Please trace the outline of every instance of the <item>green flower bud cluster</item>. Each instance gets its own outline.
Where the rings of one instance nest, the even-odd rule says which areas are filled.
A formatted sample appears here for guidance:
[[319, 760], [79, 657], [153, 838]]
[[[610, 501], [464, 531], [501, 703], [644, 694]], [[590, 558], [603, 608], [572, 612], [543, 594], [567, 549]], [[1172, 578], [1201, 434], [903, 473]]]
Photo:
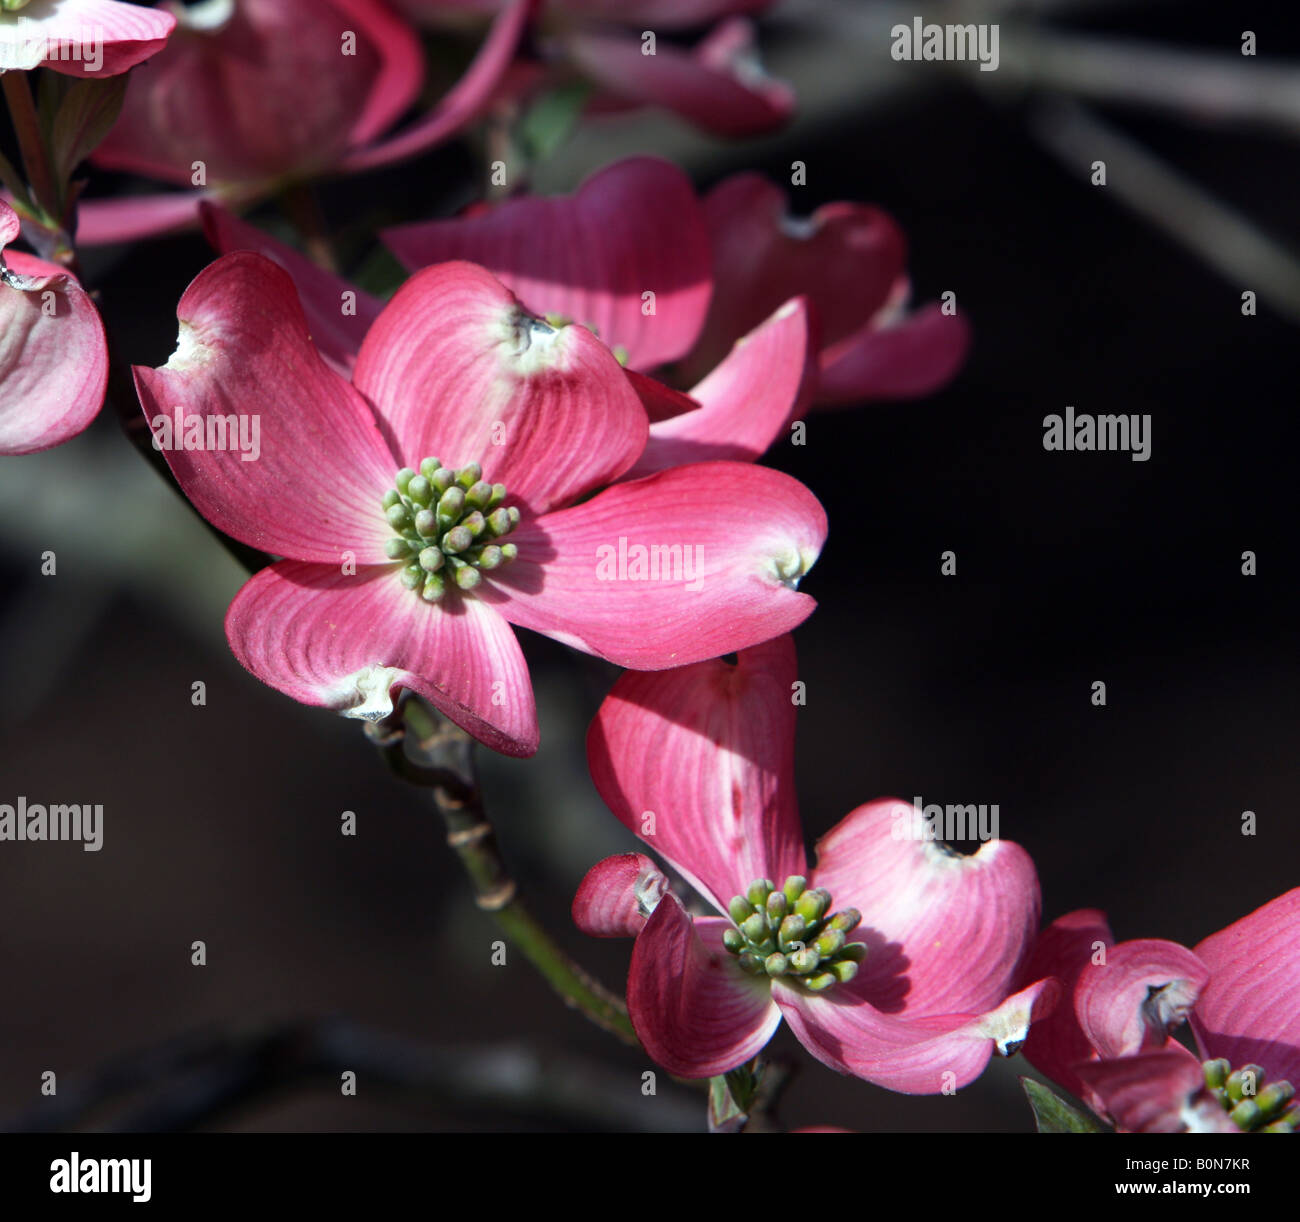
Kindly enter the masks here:
[[865, 944], [847, 941], [847, 935], [861, 922], [861, 914], [854, 908], [831, 913], [831, 894], [822, 888], [808, 890], [805, 877], [791, 875], [779, 890], [770, 879], [754, 880], [744, 896], [733, 897], [728, 908], [735, 927], [723, 932], [723, 945], [738, 958], [740, 968], [753, 976], [782, 977], [815, 992], [852, 980], [867, 952]]
[[444, 467], [437, 458], [425, 458], [417, 471], [407, 467], [396, 473], [395, 486], [384, 495], [382, 505], [388, 522], [397, 535], [385, 544], [389, 559], [407, 561], [400, 574], [403, 585], [431, 603], [441, 601], [451, 584], [467, 592], [481, 583], [483, 573], [512, 562], [517, 556], [516, 544], [498, 542], [513, 531], [521, 519], [518, 509], [504, 506], [506, 486], [484, 482], [480, 465], [473, 463], [459, 469]]
[[1239, 1128], [1248, 1132], [1291, 1133], [1300, 1128], [1300, 1105], [1290, 1106], [1296, 1092], [1290, 1081], [1279, 1081], [1265, 1086], [1266, 1071], [1259, 1065], [1249, 1064], [1234, 1072], [1226, 1059], [1205, 1061], [1203, 1067], [1207, 1087], [1219, 1101]]

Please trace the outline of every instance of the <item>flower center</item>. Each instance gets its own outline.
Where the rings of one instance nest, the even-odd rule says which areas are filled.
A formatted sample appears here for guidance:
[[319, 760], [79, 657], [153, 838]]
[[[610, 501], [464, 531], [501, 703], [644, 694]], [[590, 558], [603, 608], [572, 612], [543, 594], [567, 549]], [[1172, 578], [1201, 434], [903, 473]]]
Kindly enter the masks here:
[[1296, 1092], [1291, 1083], [1284, 1080], [1265, 1085], [1266, 1071], [1259, 1065], [1249, 1064], [1234, 1072], [1226, 1059], [1205, 1061], [1203, 1066], [1207, 1088], [1218, 1100], [1239, 1128], [1248, 1132], [1294, 1132], [1300, 1128], [1300, 1105], [1289, 1107]]
[[401, 571], [401, 583], [430, 603], [442, 600], [451, 584], [464, 591], [470, 591], [482, 581], [482, 573], [512, 562], [517, 556], [516, 544], [496, 542], [513, 531], [521, 519], [518, 508], [504, 506], [506, 486], [484, 482], [480, 465], [473, 463], [457, 470], [443, 466], [437, 458], [425, 458], [417, 471], [405, 467], [396, 474], [395, 487], [385, 494], [382, 501], [388, 523], [397, 535], [385, 544], [389, 559], [406, 561]]
[[820, 888], [807, 890], [804, 876], [790, 876], [779, 890], [768, 878], [753, 881], [744, 896], [733, 897], [728, 908], [735, 927], [723, 932], [723, 945], [738, 958], [740, 968], [753, 976], [784, 977], [815, 992], [852, 980], [867, 952], [866, 944], [847, 941], [847, 935], [861, 922], [861, 913], [851, 908], [832, 913], [830, 892]]
[[20, 10], [29, 4], [31, 0], [0, 0], [0, 11], [5, 12], [14, 12]]

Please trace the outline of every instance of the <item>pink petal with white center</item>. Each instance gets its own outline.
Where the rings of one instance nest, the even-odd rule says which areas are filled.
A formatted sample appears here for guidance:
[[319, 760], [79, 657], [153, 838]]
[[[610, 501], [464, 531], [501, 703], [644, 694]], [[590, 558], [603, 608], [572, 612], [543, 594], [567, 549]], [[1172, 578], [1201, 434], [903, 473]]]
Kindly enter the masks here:
[[633, 670], [658, 670], [684, 665], [749, 647], [790, 631], [811, 614], [815, 601], [794, 588], [818, 556], [826, 535], [826, 513], [805, 486], [779, 472], [745, 463], [701, 463], [615, 486], [583, 504], [526, 522], [514, 533], [520, 557], [496, 578], [502, 612], [510, 621]]
[[238, 660], [261, 681], [304, 704], [333, 709], [349, 717], [375, 721], [392, 712], [394, 691], [409, 687], [488, 747], [511, 756], [531, 756], [539, 745], [536, 712], [527, 668], [511, 628], [489, 607], [476, 599], [452, 594], [442, 604], [429, 604], [399, 583], [398, 566], [366, 567], [349, 576], [329, 566], [283, 561], [257, 573], [238, 593], [226, 616], [226, 636]]
[[816, 1058], [832, 1068], [906, 1095], [946, 1093], [971, 1083], [982, 1073], [995, 1051], [1010, 1056], [1024, 1041], [1032, 1023], [1048, 1012], [1057, 1001], [1059, 986], [1045, 979], [1009, 997], [985, 1013], [912, 1015], [883, 1012], [852, 992], [851, 986], [833, 986], [824, 994], [811, 994], [783, 980], [774, 983], [773, 996], [799, 1042]]
[[93, 78], [119, 75], [162, 50], [177, 22], [170, 13], [109, 0], [34, 0], [22, 10], [0, 14], [0, 70], [27, 70], [43, 66], [65, 75]]
[[881, 399], [905, 399], [927, 395], [943, 387], [961, 369], [970, 348], [970, 328], [963, 314], [945, 315], [938, 303], [931, 303], [901, 321], [885, 327], [868, 326], [823, 352], [817, 402], [824, 405], [848, 405]]
[[628, 853], [603, 859], [589, 871], [580, 886], [572, 905], [573, 920], [584, 933], [598, 937], [636, 937], [669, 888], [668, 879], [650, 859], [639, 853]]
[[443, 263], [419, 272], [404, 284], [368, 331], [355, 367], [354, 383], [376, 408], [395, 450], [413, 467], [430, 455], [455, 468], [478, 461], [488, 482], [506, 484], [510, 503], [537, 514], [610, 482], [628, 468], [644, 448], [649, 424], [636, 394], [611, 352], [586, 328], [574, 325], [555, 329], [526, 313], [511, 292], [484, 269], [468, 263]]
[[665, 894], [636, 940], [630, 965], [627, 997], [629, 1016], [645, 1051], [668, 1072], [685, 1078], [703, 1078], [726, 1072], [752, 1058], [768, 1043], [782, 1019], [766, 980], [747, 976], [721, 944], [721, 934], [731, 923], [721, 918], [690, 918], [675, 895]]
[[1082, 1032], [1103, 1061], [1164, 1048], [1170, 1035], [1183, 1023], [1210, 975], [1205, 964], [1190, 950], [1176, 943], [1154, 939], [1124, 941], [1108, 950], [1104, 964], [1089, 964], [1083, 968], [1075, 987], [1074, 1007]]
[[60, 268], [29, 255], [3, 250], [18, 234], [19, 221], [12, 209], [0, 202], [0, 454], [22, 454], [47, 449], [70, 439], [88, 426], [103, 405], [108, 373], [108, 358], [103, 324], [93, 303], [74, 278]]
[[601, 706], [587, 738], [588, 764], [597, 790], [616, 817], [687, 879], [724, 914], [730, 899], [756, 879], [771, 878], [779, 888], [788, 876], [807, 874], [793, 775], [796, 712], [791, 698], [797, 672], [793, 640], [787, 636], [740, 652], [735, 666], [715, 659], [668, 671], [623, 674]]
[[620, 101], [664, 107], [705, 130], [730, 139], [765, 134], [782, 125], [793, 114], [795, 95], [787, 84], [765, 75], [757, 63], [752, 25], [741, 18], [721, 24], [707, 38], [690, 51], [659, 41], [654, 55], [644, 55], [640, 36], [579, 30], [565, 36], [564, 47], [580, 71]]
[[[488, 267], [535, 314], [555, 314], [592, 327], [609, 347], [623, 346], [633, 369], [652, 368], [683, 356], [694, 342], [705, 319], [711, 292], [710, 247], [702, 213], [689, 178], [668, 161], [636, 156], [616, 163], [588, 177], [572, 196], [552, 198], [528, 197], [506, 202], [477, 215], [402, 226], [386, 231], [384, 241], [409, 269], [461, 258]], [[654, 313], [644, 312], [652, 299]]]
[[428, 151], [446, 140], [480, 115], [496, 95], [511, 65], [514, 54], [537, 4], [537, 0], [514, 0], [497, 18], [474, 60], [455, 86], [443, 97], [429, 114], [389, 139], [355, 148], [342, 159], [341, 169], [356, 172], [395, 162]]
[[1048, 976], [1058, 979], [1063, 989], [1063, 1001], [1047, 1018], [1034, 1024], [1023, 1051], [1026, 1058], [1036, 1069], [1079, 1097], [1086, 1098], [1086, 1088], [1075, 1072], [1078, 1065], [1096, 1058], [1096, 1051], [1079, 1024], [1074, 1005], [1074, 992], [1079, 976], [1093, 960], [1113, 945], [1114, 939], [1104, 914], [1097, 910], [1078, 910], [1057, 919], [1040, 934], [1020, 977], [1022, 983]]
[[737, 344], [725, 361], [689, 393], [700, 408], [651, 425], [650, 439], [643, 454], [625, 478], [635, 478], [668, 468], [711, 459], [751, 461], [762, 455], [806, 408], [817, 376], [816, 347], [806, 301], [798, 298], [781, 307], [771, 318]]
[[1017, 976], [1038, 928], [1040, 896], [1036, 872], [1027, 852], [1014, 842], [993, 838], [972, 855], [959, 854], [923, 837], [914, 805], [886, 798], [857, 808], [819, 840], [812, 885], [829, 889], [835, 909], [857, 908], [864, 919], [852, 939], [866, 943], [871, 950], [854, 981], [841, 988], [860, 996], [885, 1013], [912, 1016], [979, 1015], [996, 1009], [1016, 986]]
[[193, 281], [178, 304], [180, 327], [177, 349], [165, 366], [153, 370], [136, 366], [136, 386], [155, 441], [189, 499], [211, 523], [238, 540], [275, 555], [339, 565], [350, 558], [359, 564], [388, 562], [383, 547], [392, 533], [380, 504], [400, 465], [389, 450], [365, 401], [347, 382], [325, 365], [309, 339], [305, 317], [289, 274], [262, 255], [242, 251], [219, 258]]
[[[130, 81], [120, 118], [93, 158], [97, 164], [187, 186], [241, 183], [266, 186], [287, 176], [305, 176], [333, 169], [357, 140], [367, 140], [408, 106], [419, 90], [423, 70], [416, 32], [393, 16], [379, 0], [239, 0], [220, 21], [189, 8], [165, 52]], [[202, 167], [205, 184], [195, 183], [193, 175]]]
[[256, 251], [284, 268], [292, 277], [316, 347], [323, 357], [345, 376], [349, 374], [366, 333], [383, 308], [384, 303], [338, 276], [324, 270], [307, 257], [222, 208], [206, 203], [200, 207], [205, 233], [212, 247], [223, 254], [239, 250]]
[[821, 343], [828, 350], [867, 326], [887, 303], [905, 268], [906, 246], [902, 232], [892, 218], [877, 208], [853, 203], [834, 203], [819, 208], [807, 219], [790, 218], [785, 191], [759, 174], [746, 172], [729, 177], [708, 193], [703, 202], [714, 251], [715, 290], [708, 321], [688, 367], [695, 375], [717, 363], [737, 337], [746, 333], [786, 300], [802, 293], [810, 298], [821, 327]]
[[1266, 904], [1198, 944], [1194, 951], [1211, 973], [1191, 1016], [1192, 1029], [1207, 1058], [1227, 1058], [1236, 1069], [1249, 1062], [1264, 1066], [1271, 1080], [1286, 1079], [1300, 1090], [1300, 887]]
[[1174, 1043], [1168, 1050], [1085, 1065], [1078, 1072], [1095, 1100], [1121, 1132], [1143, 1133], [1160, 1132], [1241, 1132], [1219, 1103], [1206, 1091], [1202, 1066], [1187, 1050]]

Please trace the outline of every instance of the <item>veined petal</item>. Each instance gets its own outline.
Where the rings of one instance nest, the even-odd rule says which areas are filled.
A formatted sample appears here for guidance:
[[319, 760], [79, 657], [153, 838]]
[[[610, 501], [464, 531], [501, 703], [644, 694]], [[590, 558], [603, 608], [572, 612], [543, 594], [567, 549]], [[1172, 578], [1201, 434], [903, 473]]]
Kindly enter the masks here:
[[1196, 945], [1195, 953], [1211, 974], [1189, 1019], [1198, 1042], [1208, 1058], [1226, 1057], [1235, 1067], [1254, 1062], [1267, 1069], [1270, 1080], [1287, 1079], [1300, 1090], [1300, 887], [1285, 893]]
[[526, 665], [511, 628], [489, 607], [475, 598], [450, 596], [444, 604], [430, 604], [400, 585], [395, 566], [361, 568], [352, 576], [322, 565], [283, 561], [259, 572], [239, 591], [226, 616], [226, 634], [235, 656], [257, 678], [303, 704], [331, 708], [351, 717], [375, 721], [391, 712], [394, 690], [407, 687], [426, 698], [450, 719], [493, 749], [512, 756], [531, 756], [539, 745], [535, 706]]
[[816, 346], [806, 301], [798, 298], [781, 307], [772, 317], [738, 342], [728, 357], [689, 394], [701, 405], [698, 409], [652, 424], [646, 449], [626, 478], [634, 478], [671, 467], [711, 459], [749, 461], [758, 458], [779, 438], [807, 404], [817, 376]]
[[35, 0], [19, 12], [0, 14], [0, 70], [29, 70], [42, 65], [67, 76], [92, 77], [119, 75], [162, 50], [176, 24], [174, 16], [164, 10], [145, 8], [112, 0]]
[[223, 208], [205, 202], [200, 207], [205, 233], [210, 243], [221, 255], [242, 249], [256, 251], [281, 266], [292, 277], [311, 332], [311, 337], [319, 353], [345, 376], [350, 373], [367, 330], [383, 309], [383, 302], [339, 277], [322, 269], [310, 259]]
[[650, 859], [639, 853], [626, 853], [604, 859], [588, 871], [575, 896], [572, 907], [573, 920], [583, 932], [596, 937], [636, 937], [669, 888], [668, 879]]
[[793, 773], [796, 712], [791, 697], [797, 671], [793, 641], [787, 636], [740, 652], [735, 666], [715, 659], [667, 671], [624, 673], [603, 703], [587, 735], [588, 764], [597, 790], [616, 817], [694, 885], [720, 912], [755, 879], [771, 878], [779, 888], [788, 876], [807, 874]]
[[794, 110], [794, 91], [786, 84], [766, 75], [757, 64], [752, 24], [739, 18], [721, 24], [696, 47], [688, 50], [660, 42], [654, 55], [643, 55], [640, 37], [585, 29], [568, 34], [563, 41], [568, 54], [580, 70], [610, 94], [622, 101], [660, 106], [717, 135], [734, 138], [765, 134], [784, 124]]
[[849, 405], [882, 399], [905, 399], [927, 395], [945, 386], [965, 362], [971, 340], [970, 327], [963, 314], [945, 315], [938, 303], [931, 303], [888, 327], [869, 324], [823, 352], [816, 400], [823, 405]]
[[993, 838], [972, 855], [959, 854], [922, 835], [914, 805], [886, 798], [857, 808], [819, 840], [812, 884], [830, 890], [836, 908], [856, 907], [864, 918], [852, 937], [867, 944], [870, 952], [854, 981], [842, 988], [862, 997], [887, 1014], [930, 1015], [973, 1015], [996, 1009], [1013, 988], [1038, 926], [1040, 898], [1037, 876], [1029, 854], [1013, 842]]
[[165, 51], [143, 73], [132, 76], [120, 119], [92, 158], [97, 164], [191, 187], [200, 168], [207, 184], [269, 184], [286, 176], [303, 176], [336, 167], [356, 138], [367, 138], [409, 104], [419, 88], [422, 63], [414, 30], [392, 17], [380, 0], [239, 0], [222, 22], [195, 19], [191, 8]]
[[1167, 1050], [1084, 1065], [1078, 1071], [1093, 1099], [1121, 1132], [1241, 1132], [1220, 1104], [1207, 1094], [1202, 1066], [1185, 1048], [1172, 1043]]
[[83, 200], [78, 204], [76, 237], [80, 246], [95, 246], [134, 241], [167, 233], [178, 232], [198, 225], [200, 203], [213, 197], [208, 191], [177, 191], [158, 194], [135, 195], [104, 199]]
[[506, 74], [524, 30], [537, 6], [537, 0], [512, 0], [496, 20], [473, 62], [458, 82], [426, 116], [387, 140], [355, 148], [342, 159], [341, 169], [356, 172], [387, 164], [425, 152], [446, 140], [475, 118], [492, 99]]
[[703, 324], [711, 292], [710, 248], [702, 213], [689, 178], [673, 164], [655, 158], [633, 157], [615, 163], [588, 177], [571, 197], [514, 199], [472, 216], [401, 226], [384, 233], [384, 240], [408, 269], [461, 258], [488, 268], [536, 315], [557, 315], [591, 327], [610, 348], [625, 348], [631, 368], [644, 370], [676, 359], [688, 352]]
[[4, 251], [5, 244], [18, 235], [18, 218], [6, 204], [0, 203], [0, 372], [0, 454], [22, 454], [47, 449], [70, 439], [88, 426], [103, 405], [108, 373], [108, 358], [103, 325], [95, 305], [73, 277], [61, 268], [20, 252]]
[[495, 580], [500, 608], [510, 621], [631, 669], [658, 670], [716, 657], [769, 640], [793, 629], [813, 611], [814, 601], [794, 588], [821, 552], [827, 522], [820, 504], [803, 485], [780, 472], [740, 463], [700, 463], [615, 486], [583, 504], [526, 522], [514, 533], [520, 557]]
[[223, 256], [198, 275], [179, 301], [179, 343], [169, 362], [156, 370], [136, 366], [136, 385], [156, 442], [188, 497], [208, 520], [235, 539], [276, 555], [340, 565], [350, 556], [359, 564], [386, 562], [384, 544], [392, 534], [380, 504], [399, 467], [365, 403], [352, 387], [324, 364], [309, 339], [306, 321], [289, 274], [261, 255], [243, 251]]
[[1081, 970], [1074, 992], [1074, 1009], [1083, 1033], [1102, 1060], [1164, 1049], [1172, 1032], [1182, 1024], [1210, 975], [1206, 965], [1191, 951], [1177, 943], [1154, 939], [1124, 941], [1110, 948], [1102, 965], [1090, 962]]
[[746, 976], [721, 944], [721, 933], [730, 923], [720, 918], [690, 918], [676, 897], [669, 892], [659, 903], [634, 943], [628, 983], [628, 1011], [637, 1035], [648, 1054], [669, 1073], [688, 1078], [703, 1078], [726, 1072], [754, 1057], [768, 1042], [782, 1019], [766, 980]]
[[1074, 993], [1080, 974], [1094, 958], [1113, 945], [1114, 939], [1104, 913], [1098, 910], [1078, 910], [1059, 918], [1042, 931], [1021, 974], [1021, 983], [1048, 976], [1058, 979], [1062, 986], [1064, 999], [1044, 1021], [1035, 1023], [1023, 1050], [1026, 1058], [1035, 1068], [1080, 1098], [1087, 1098], [1087, 1088], [1075, 1072], [1078, 1065], [1096, 1058], [1097, 1052], [1081, 1027], [1075, 1012]]
[[372, 48], [378, 60], [367, 99], [348, 132], [352, 146], [365, 145], [375, 140], [400, 119], [419, 97], [424, 78], [424, 57], [419, 38], [407, 22], [396, 16], [380, 0], [327, 0], [346, 20], [349, 28]]
[[355, 367], [354, 382], [376, 408], [395, 450], [413, 467], [428, 455], [456, 467], [478, 461], [487, 481], [505, 483], [511, 502], [538, 514], [572, 500], [620, 475], [643, 450], [649, 427], [643, 407], [617, 361], [592, 333], [582, 326], [552, 327], [526, 313], [513, 295], [485, 269], [466, 263], [442, 263], [414, 275], [398, 292], [368, 331]]
[[905, 268], [906, 246], [902, 231], [890, 217], [878, 208], [852, 203], [833, 203], [817, 209], [806, 221], [788, 217], [786, 192], [759, 174], [746, 172], [724, 179], [702, 201], [714, 250], [715, 290], [706, 327], [688, 366], [696, 376], [719, 360], [737, 336], [747, 333], [783, 302], [798, 294], [808, 295], [821, 325], [821, 343], [828, 349], [867, 326], [887, 302]]
[[967, 1085], [981, 1074], [995, 1051], [1009, 1056], [1022, 1044], [1032, 1023], [1056, 1005], [1059, 989], [1054, 981], [1043, 980], [1009, 997], [984, 1014], [935, 1014], [922, 1017], [884, 1013], [845, 986], [834, 986], [824, 994], [813, 994], [780, 980], [773, 985], [773, 995], [789, 1025], [806, 1050], [830, 1067], [905, 1094], [939, 1094]]

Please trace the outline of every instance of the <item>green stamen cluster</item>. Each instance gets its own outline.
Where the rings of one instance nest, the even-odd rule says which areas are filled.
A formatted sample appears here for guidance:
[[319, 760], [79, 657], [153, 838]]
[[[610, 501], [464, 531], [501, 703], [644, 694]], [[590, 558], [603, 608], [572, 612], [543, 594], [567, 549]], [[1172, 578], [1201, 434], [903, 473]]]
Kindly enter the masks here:
[[408, 561], [400, 574], [403, 585], [431, 603], [441, 601], [451, 583], [463, 591], [471, 590], [482, 581], [482, 574], [515, 560], [517, 545], [496, 542], [513, 531], [521, 519], [517, 508], [503, 506], [506, 486], [484, 482], [480, 465], [473, 463], [459, 469], [444, 467], [437, 458], [425, 458], [417, 471], [405, 467], [396, 474], [395, 487], [387, 492], [382, 501], [388, 523], [397, 534], [385, 544], [389, 559]]
[[847, 935], [861, 922], [861, 914], [854, 908], [831, 913], [831, 895], [823, 889], [806, 890], [806, 878], [791, 875], [779, 890], [768, 878], [752, 882], [745, 895], [732, 898], [728, 909], [736, 927], [723, 931], [723, 945], [738, 958], [740, 968], [753, 976], [783, 977], [815, 992], [852, 980], [867, 952], [866, 945], [847, 941]]
[[1251, 1064], [1233, 1072], [1226, 1058], [1204, 1062], [1203, 1067], [1207, 1086], [1240, 1129], [1249, 1132], [1290, 1133], [1300, 1129], [1300, 1106], [1289, 1106], [1296, 1092], [1289, 1081], [1279, 1081], [1265, 1086], [1266, 1071], [1260, 1066]]
[[31, 0], [0, 0], [0, 11], [7, 12], [13, 12], [18, 11], [27, 6]]

